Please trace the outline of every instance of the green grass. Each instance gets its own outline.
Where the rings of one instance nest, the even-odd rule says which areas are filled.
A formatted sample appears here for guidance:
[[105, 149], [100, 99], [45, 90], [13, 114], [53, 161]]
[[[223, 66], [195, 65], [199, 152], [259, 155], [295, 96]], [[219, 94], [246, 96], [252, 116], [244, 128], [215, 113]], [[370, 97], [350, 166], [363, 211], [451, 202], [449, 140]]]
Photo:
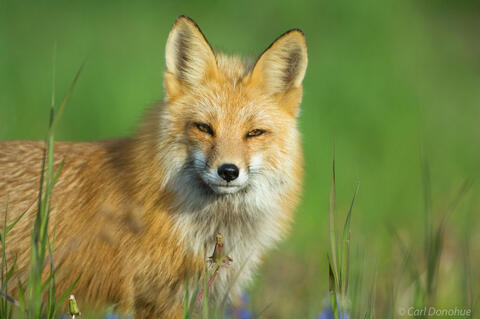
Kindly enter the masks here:
[[[341, 245], [338, 245], [338, 237], [335, 220], [335, 202], [336, 194], [335, 171], [335, 157], [333, 161], [331, 189], [330, 192], [329, 219], [330, 248], [328, 260], [329, 276], [329, 287], [330, 305], [335, 319], [344, 317], [346, 313], [350, 313], [350, 309], [347, 309], [349, 276], [350, 276], [350, 254], [351, 220], [353, 207], [359, 188], [359, 184], [357, 184], [349, 210], [345, 220]], [[351, 312], [354, 313], [356, 309], [352, 309]]]
[[[55, 274], [60, 265], [55, 265], [53, 253], [55, 242], [55, 233], [49, 233], [50, 203], [54, 186], [62, 168], [63, 162], [55, 168], [53, 161], [55, 130], [61, 115], [80, 75], [83, 68], [82, 64], [59, 107], [55, 108], [55, 67], [53, 69], [52, 94], [51, 99], [50, 118], [43, 156], [39, 187], [36, 218], [32, 226], [29, 273], [27, 282], [17, 282], [17, 289], [18, 301], [9, 296], [8, 284], [15, 271], [15, 262], [11, 265], [7, 265], [6, 250], [11, 247], [6, 247], [6, 238], [9, 232], [28, 210], [18, 216], [11, 224], [7, 225], [8, 203], [5, 209], [5, 216], [1, 238], [2, 242], [1, 278], [1, 293], [2, 299], [0, 303], [0, 318], [24, 317], [33, 319], [42, 318], [53, 319], [58, 317], [60, 309], [73, 289], [79, 278], [65, 291], [61, 293], [57, 300]], [[44, 280], [44, 274], [48, 269], [48, 276]], [[55, 66], [55, 54], [53, 66]]]
[[[306, 159], [305, 192], [290, 236], [277, 250], [269, 253], [249, 293], [252, 300], [250, 307], [259, 313], [270, 304], [263, 318], [314, 318], [328, 304], [329, 278], [327, 255], [330, 251], [329, 202], [333, 140], [336, 148], [335, 221], [346, 221], [357, 180], [361, 185], [346, 235], [351, 232], [349, 270], [345, 269], [346, 256], [338, 251], [346, 242], [342, 232], [335, 231], [337, 273], [335, 286], [345, 282], [348, 272], [347, 306], [361, 319], [365, 313], [378, 318], [397, 318], [399, 307], [431, 303], [445, 307], [465, 305], [478, 311], [480, 252], [477, 247], [480, 203], [478, 182], [464, 191], [465, 180], [478, 180], [480, 158], [478, 121], [480, 117], [477, 38], [479, 7], [478, 1], [300, 1], [295, 4], [283, 0], [273, 2], [235, 1], [131, 2], [101, 3], [90, 1], [72, 4], [59, 1], [0, 1], [0, 139], [43, 139], [50, 118], [45, 107], [50, 101], [51, 45], [57, 41], [57, 92], [66, 92], [79, 63], [88, 55], [89, 61], [56, 129], [55, 138], [61, 140], [90, 140], [128, 135], [132, 132], [145, 108], [162, 97], [163, 52], [167, 33], [176, 16], [185, 13], [196, 20], [214, 47], [250, 56], [258, 55], [277, 36], [289, 28], [300, 27], [306, 34], [309, 51], [309, 66], [305, 80], [305, 91], [300, 120]], [[12, 305], [2, 300], [0, 310]], [[1, 271], [5, 277], [11, 265]]]

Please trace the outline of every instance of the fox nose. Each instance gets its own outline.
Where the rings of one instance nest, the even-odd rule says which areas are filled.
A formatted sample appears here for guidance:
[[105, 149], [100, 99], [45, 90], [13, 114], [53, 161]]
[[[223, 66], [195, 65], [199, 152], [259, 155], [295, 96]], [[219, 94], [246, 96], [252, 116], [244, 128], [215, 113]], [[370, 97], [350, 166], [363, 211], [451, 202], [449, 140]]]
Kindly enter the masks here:
[[222, 164], [218, 169], [218, 175], [223, 179], [228, 182], [229, 182], [236, 179], [239, 175], [239, 170], [237, 166], [233, 164]]

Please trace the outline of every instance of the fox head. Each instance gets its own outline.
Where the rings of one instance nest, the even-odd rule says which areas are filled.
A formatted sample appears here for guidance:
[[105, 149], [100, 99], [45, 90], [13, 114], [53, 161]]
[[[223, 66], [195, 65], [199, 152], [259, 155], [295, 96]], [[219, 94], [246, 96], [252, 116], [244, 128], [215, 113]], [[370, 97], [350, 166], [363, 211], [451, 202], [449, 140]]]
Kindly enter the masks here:
[[227, 196], [254, 188], [260, 189], [260, 178], [263, 186], [274, 181], [266, 177], [284, 177], [295, 173], [295, 157], [300, 153], [299, 138], [296, 126], [302, 94], [302, 83], [307, 65], [307, 50], [304, 35], [298, 28], [288, 31], [275, 40], [254, 63], [214, 52], [204, 35], [194, 21], [182, 15], [176, 21], [169, 34], [166, 46], [166, 70], [164, 76], [165, 99], [160, 127], [162, 138], [170, 141], [170, 149], [165, 156], [169, 166], [177, 169], [185, 182], [201, 189], [205, 192], [220, 196]]

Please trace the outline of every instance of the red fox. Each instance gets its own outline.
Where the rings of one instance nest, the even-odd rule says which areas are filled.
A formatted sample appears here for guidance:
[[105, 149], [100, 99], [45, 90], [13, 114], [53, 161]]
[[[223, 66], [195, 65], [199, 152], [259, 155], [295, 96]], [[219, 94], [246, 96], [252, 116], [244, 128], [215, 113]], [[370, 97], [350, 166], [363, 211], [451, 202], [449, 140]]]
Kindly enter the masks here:
[[[232, 260], [229, 266], [221, 268], [209, 291], [209, 299], [221, 301], [227, 293], [233, 299], [248, 284], [264, 253], [287, 233], [301, 193], [303, 169], [303, 156], [297, 122], [302, 94], [302, 83], [307, 65], [307, 51], [305, 37], [301, 30], [293, 29], [280, 36], [253, 62], [214, 51], [195, 22], [188, 17], [180, 16], [173, 25], [166, 44], [165, 98], [148, 111], [133, 137], [125, 139], [90, 142], [55, 142], [55, 163], [65, 162], [53, 192], [50, 225], [55, 231], [55, 263], [61, 265], [57, 277], [57, 291], [63, 291], [81, 274], [80, 279], [73, 291], [80, 305], [115, 305], [120, 313], [131, 313], [137, 318], [181, 318], [187, 277], [203, 271], [209, 266], [208, 257], [213, 253], [217, 234], [223, 234], [224, 250]], [[13, 220], [31, 204], [37, 196], [44, 143], [30, 141], [0, 141], [0, 217], [2, 221], [8, 201], [8, 220]], [[22, 281], [28, 268], [31, 231], [35, 214], [34, 208], [24, 216], [7, 237], [7, 252], [9, 260], [17, 259], [17, 277]]]

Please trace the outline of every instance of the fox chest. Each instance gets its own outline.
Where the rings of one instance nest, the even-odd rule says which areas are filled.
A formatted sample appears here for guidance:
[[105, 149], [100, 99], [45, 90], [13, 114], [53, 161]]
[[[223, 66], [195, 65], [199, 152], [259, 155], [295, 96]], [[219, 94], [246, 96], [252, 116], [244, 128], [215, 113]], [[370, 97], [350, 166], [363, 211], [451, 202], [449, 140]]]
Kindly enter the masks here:
[[[250, 281], [261, 260], [261, 256], [280, 239], [283, 231], [279, 227], [282, 212], [278, 209], [267, 210], [263, 208], [256, 211], [249, 211], [245, 208], [242, 210], [236, 209], [223, 210], [219, 207], [215, 207], [216, 210], [191, 213], [177, 216], [177, 227], [183, 238], [184, 242], [191, 252], [197, 256], [202, 256], [209, 270], [213, 271], [215, 266], [212, 262], [212, 257], [217, 248], [217, 257], [229, 259], [217, 272], [210, 288], [210, 298], [222, 300], [225, 296], [232, 297], [238, 296]], [[218, 251], [217, 243], [219, 234], [221, 234], [223, 247], [222, 251]]]

